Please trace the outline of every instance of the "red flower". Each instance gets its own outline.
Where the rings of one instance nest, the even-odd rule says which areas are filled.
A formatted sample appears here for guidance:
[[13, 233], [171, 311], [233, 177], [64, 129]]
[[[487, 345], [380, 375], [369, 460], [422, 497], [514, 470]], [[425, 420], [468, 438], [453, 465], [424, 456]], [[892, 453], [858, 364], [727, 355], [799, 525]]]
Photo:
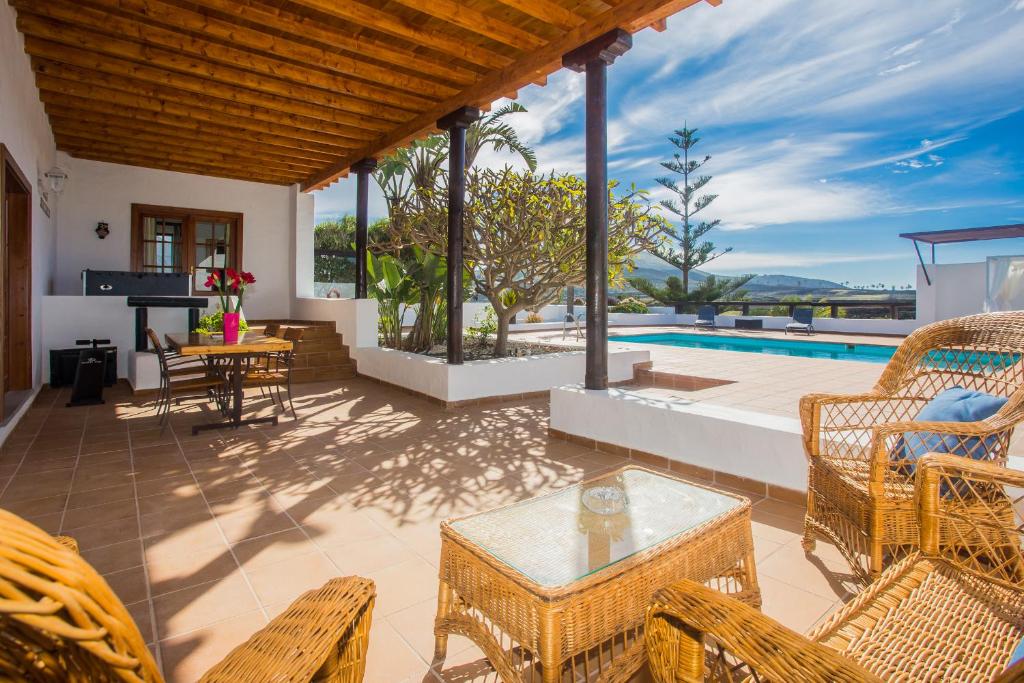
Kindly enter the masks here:
[[206, 288], [212, 288], [219, 286], [219, 273], [216, 271], [212, 271], [209, 275], [205, 283]]
[[241, 280], [246, 284], [255, 284], [255, 277], [249, 272], [242, 271], [240, 275]]

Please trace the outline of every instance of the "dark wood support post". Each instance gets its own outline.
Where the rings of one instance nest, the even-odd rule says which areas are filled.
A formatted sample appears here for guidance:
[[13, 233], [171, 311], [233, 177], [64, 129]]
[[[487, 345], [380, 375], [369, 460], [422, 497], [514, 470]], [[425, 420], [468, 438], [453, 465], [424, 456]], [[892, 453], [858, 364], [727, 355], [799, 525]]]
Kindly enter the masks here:
[[566, 314], [570, 315], [574, 313], [574, 285], [568, 285], [566, 289], [566, 295], [567, 299], [566, 308]]
[[585, 385], [587, 389], [605, 390], [608, 386], [607, 332], [608, 246], [607, 117], [607, 68], [619, 56], [625, 53], [632, 45], [631, 35], [625, 30], [615, 29], [563, 56], [563, 66], [586, 73], [586, 119], [585, 128], [586, 150], [586, 303], [586, 364]]
[[449, 131], [450, 140], [448, 194], [447, 275], [446, 290], [447, 316], [447, 363], [452, 364], [463, 364], [463, 272], [464, 268], [463, 253], [463, 219], [465, 195], [465, 152], [466, 128], [481, 117], [480, 110], [470, 107], [462, 107], [437, 121], [438, 128]]
[[355, 251], [355, 268], [356, 272], [355, 289], [355, 299], [367, 299], [367, 260], [368, 234], [368, 191], [369, 175], [377, 166], [376, 159], [366, 158], [352, 165], [351, 169], [357, 173], [356, 212]]

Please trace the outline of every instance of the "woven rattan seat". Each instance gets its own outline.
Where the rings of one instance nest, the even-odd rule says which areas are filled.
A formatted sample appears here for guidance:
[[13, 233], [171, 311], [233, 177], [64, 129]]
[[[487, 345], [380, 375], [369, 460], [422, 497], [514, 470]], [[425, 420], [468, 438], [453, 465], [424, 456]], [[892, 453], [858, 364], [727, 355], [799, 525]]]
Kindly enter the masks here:
[[[1024, 312], [1010, 312], [969, 316], [931, 324], [918, 329], [903, 341], [871, 392], [858, 395], [811, 394], [800, 399], [805, 448], [810, 459], [804, 549], [812, 551], [817, 536], [833, 542], [850, 563], [858, 577], [865, 581], [876, 578], [887, 564], [901, 559], [917, 541], [918, 531], [913, 498], [912, 469], [901, 465], [906, 434], [916, 431], [940, 435], [948, 450], [961, 450], [975, 458], [1004, 464], [1013, 430], [1024, 417]], [[913, 420], [928, 401], [944, 390], [958, 386], [1010, 399], [993, 417], [974, 423], [920, 423]]]
[[647, 617], [647, 646], [652, 672], [657, 682], [770, 680], [830, 683], [834, 681], [914, 681], [1001, 682], [1024, 680], [1024, 662], [1006, 672], [1009, 656], [1024, 635], [1024, 555], [1021, 523], [1011, 508], [1021, 503], [1024, 473], [951, 455], [928, 455], [921, 464], [918, 482], [920, 548], [885, 571], [881, 577], [807, 636], [800, 635], [742, 603], [695, 582], [683, 581], [656, 595]]
[[[0, 680], [43, 682], [158, 682], [164, 679], [131, 616], [100, 575], [74, 551], [74, 540], [56, 539], [30, 523], [6, 511], [0, 512]], [[328, 681], [354, 683], [362, 680], [374, 597], [374, 582], [357, 577], [335, 578], [321, 588], [302, 595], [282, 613], [203, 676], [203, 683]]]

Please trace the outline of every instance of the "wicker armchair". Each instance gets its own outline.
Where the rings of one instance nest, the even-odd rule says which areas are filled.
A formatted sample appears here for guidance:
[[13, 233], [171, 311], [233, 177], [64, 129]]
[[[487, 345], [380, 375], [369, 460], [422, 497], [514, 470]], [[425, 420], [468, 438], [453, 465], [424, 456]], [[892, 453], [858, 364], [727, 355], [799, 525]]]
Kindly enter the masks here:
[[[830, 540], [844, 554], [857, 576], [866, 582], [878, 577], [885, 566], [901, 558], [918, 540], [918, 530], [913, 499], [913, 467], [901, 462], [908, 433], [929, 433], [942, 440], [945, 451], [961, 450], [976, 459], [1004, 463], [1014, 427], [1024, 418], [1024, 312], [977, 315], [943, 321], [920, 328], [903, 341], [871, 392], [860, 395], [808, 395], [801, 398], [800, 409], [805, 448], [810, 460], [804, 550], [813, 551], [817, 535]], [[974, 423], [928, 423], [912, 421], [925, 404], [941, 391], [957, 386], [1010, 398], [993, 417]]]
[[[164, 679], [131, 616], [98, 573], [68, 546], [12, 513], [0, 511], [0, 680], [56, 683], [60, 681], [157, 682]], [[342, 683], [356, 683], [362, 680], [374, 597], [374, 584], [365, 578], [335, 578], [319, 589], [305, 593], [280, 615], [204, 675], [203, 682], [332, 681]]]
[[1012, 508], [1023, 499], [1024, 473], [956, 456], [930, 454], [921, 461], [917, 482], [922, 546], [888, 570], [875, 582], [805, 637], [736, 600], [695, 582], [683, 581], [657, 593], [647, 615], [646, 639], [651, 671], [657, 683], [754, 680], [826, 682], [841, 681], [1024, 681], [1024, 662], [1004, 672], [1010, 656], [1024, 634], [1024, 531]]

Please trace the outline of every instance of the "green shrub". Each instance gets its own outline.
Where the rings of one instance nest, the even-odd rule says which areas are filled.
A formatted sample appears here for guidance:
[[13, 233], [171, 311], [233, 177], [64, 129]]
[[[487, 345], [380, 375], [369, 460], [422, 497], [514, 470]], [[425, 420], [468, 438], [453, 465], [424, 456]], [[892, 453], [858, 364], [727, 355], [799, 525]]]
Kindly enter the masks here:
[[645, 314], [649, 312], [647, 305], [643, 302], [631, 297], [622, 300], [610, 308], [610, 312], [617, 313], [624, 313]]
[[536, 312], [530, 310], [527, 314], [525, 321], [527, 323], [540, 323], [544, 322], [543, 317]]
[[479, 343], [483, 345], [487, 344], [490, 336], [496, 334], [498, 329], [497, 320], [493, 307], [487, 306], [482, 313], [478, 314], [474, 319], [475, 325], [468, 328], [469, 334], [477, 338]]
[[[217, 311], [217, 312], [204, 316], [199, 319], [197, 327], [192, 331], [197, 333], [206, 334], [219, 333], [223, 332], [223, 311]], [[241, 318], [239, 322], [239, 331], [247, 331], [249, 328], [244, 318]]]

